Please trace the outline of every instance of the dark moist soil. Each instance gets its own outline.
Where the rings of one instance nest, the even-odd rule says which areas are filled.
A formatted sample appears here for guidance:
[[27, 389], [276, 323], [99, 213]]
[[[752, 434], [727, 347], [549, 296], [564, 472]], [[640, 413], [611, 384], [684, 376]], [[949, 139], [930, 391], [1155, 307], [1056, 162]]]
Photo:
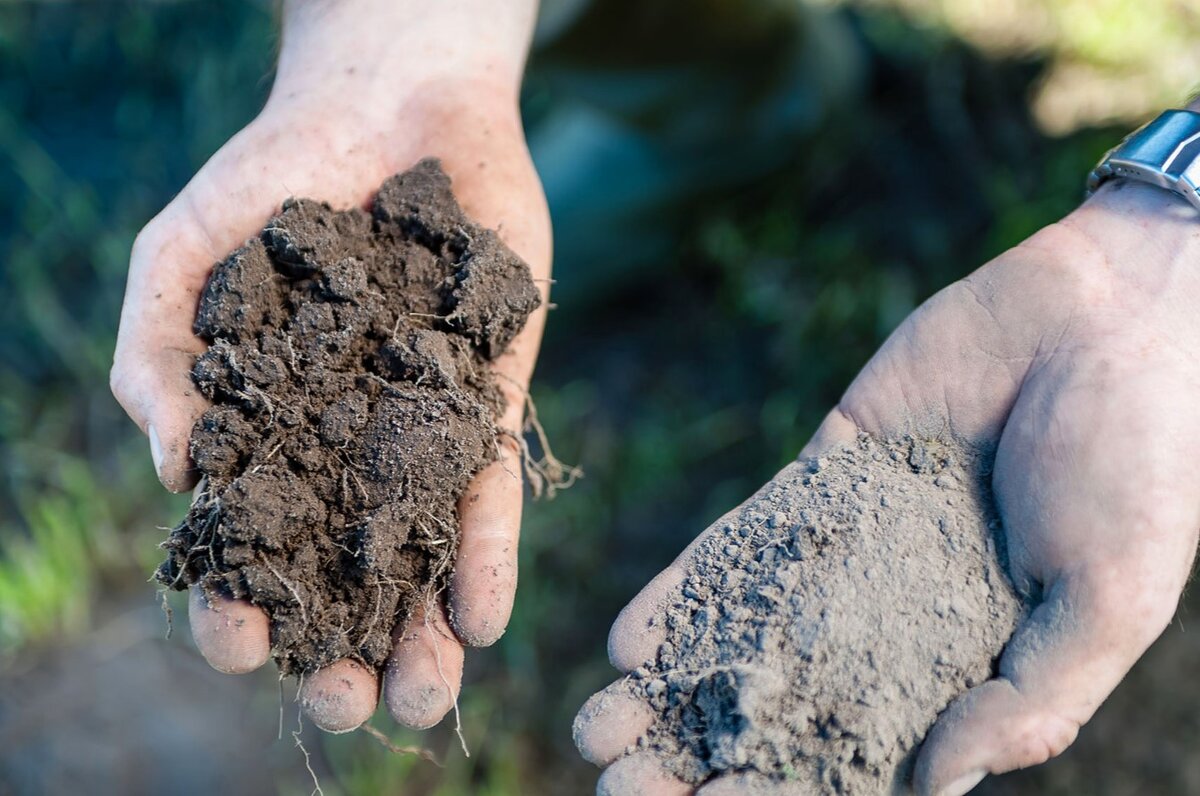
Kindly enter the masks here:
[[438, 161], [429, 159], [382, 184], [372, 211], [337, 209], [306, 199], [289, 200], [260, 234], [215, 266], [199, 304], [194, 330], [212, 345], [195, 363], [192, 378], [213, 405], [192, 429], [191, 454], [204, 479], [187, 516], [164, 545], [168, 554], [156, 577], [175, 590], [198, 584], [207, 592], [220, 591], [263, 607], [271, 619], [272, 653], [283, 674], [306, 673], [348, 656], [378, 670], [386, 662], [394, 625], [409, 618], [416, 604], [442, 589], [452, 571], [459, 540], [457, 502], [473, 476], [498, 455], [497, 417], [505, 404], [488, 363], [504, 352], [540, 300], [529, 269], [493, 232], [470, 221], [459, 207]]
[[995, 661], [1028, 607], [1011, 586], [1002, 558], [1003, 540], [989, 485], [992, 456], [933, 441], [878, 441], [863, 435], [855, 446], [815, 459], [791, 464], [749, 501], [719, 522], [695, 553], [684, 584], [664, 615], [668, 633], [655, 661], [629, 678], [628, 687], [661, 717], [643, 742], [676, 774], [694, 785], [727, 772], [752, 771], [789, 783], [788, 794], [880, 794], [904, 790], [917, 748], [940, 711], [957, 695], [992, 676]]

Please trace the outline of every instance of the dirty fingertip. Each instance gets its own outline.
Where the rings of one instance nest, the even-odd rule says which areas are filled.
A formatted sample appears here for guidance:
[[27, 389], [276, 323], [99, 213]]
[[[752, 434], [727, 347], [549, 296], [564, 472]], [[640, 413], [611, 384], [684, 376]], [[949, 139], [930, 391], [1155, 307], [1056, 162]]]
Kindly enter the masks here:
[[654, 715], [647, 704], [630, 693], [628, 684], [619, 682], [595, 694], [586, 702], [577, 715], [573, 724], [573, 738], [577, 748], [584, 759], [598, 766], [608, 765], [631, 748], [653, 723]]
[[688, 796], [694, 792], [691, 786], [669, 774], [655, 756], [646, 751], [621, 758], [605, 769], [597, 785], [596, 796]]
[[192, 462], [189, 450], [189, 439], [192, 425], [202, 412], [203, 404], [188, 408], [189, 413], [183, 418], [158, 417], [158, 422], [148, 422], [146, 429], [152, 461], [159, 480], [165, 488], [174, 493], [183, 493], [193, 488], [199, 480], [199, 473]]
[[392, 717], [402, 725], [419, 730], [434, 727], [454, 706], [460, 691], [464, 653], [462, 647], [454, 638], [440, 611], [427, 624], [419, 614], [402, 633], [396, 633], [395, 645], [384, 676], [384, 701]]
[[662, 607], [683, 582], [682, 568], [671, 567], [656, 578], [623, 609], [612, 626], [608, 639], [608, 651], [610, 663], [621, 672], [629, 672], [655, 658], [659, 648], [666, 639], [665, 614]]
[[450, 601], [450, 622], [456, 636], [466, 645], [479, 648], [491, 646], [499, 640], [505, 632], [512, 607], [512, 599], [499, 598], [482, 606], [478, 605], [472, 596], [464, 597], [458, 584], [464, 579], [454, 574], [455, 589]]
[[307, 716], [320, 728], [330, 733], [344, 733], [355, 729], [369, 719], [378, 704], [379, 686], [377, 676], [357, 661], [343, 659], [305, 677], [300, 689], [299, 700]]
[[201, 654], [214, 669], [229, 674], [247, 673], [264, 665], [270, 657], [270, 640], [269, 619], [261, 609], [243, 600], [237, 600], [217, 594], [206, 595], [200, 586], [192, 586], [189, 595], [189, 621], [194, 641]]
[[457, 636], [468, 646], [485, 647], [495, 643], [503, 634], [511, 615], [517, 582], [518, 565], [517, 558], [522, 502], [521, 482], [511, 475], [512, 470], [502, 462], [494, 462], [478, 474], [459, 503], [461, 537], [457, 563], [452, 574], [449, 604], [451, 624]]

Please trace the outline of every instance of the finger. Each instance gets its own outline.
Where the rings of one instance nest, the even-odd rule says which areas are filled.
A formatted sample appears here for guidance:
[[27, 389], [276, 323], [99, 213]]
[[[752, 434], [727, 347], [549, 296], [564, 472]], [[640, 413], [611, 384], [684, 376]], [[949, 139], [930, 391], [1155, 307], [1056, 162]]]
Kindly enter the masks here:
[[[508, 347], [492, 364], [506, 406], [498, 424], [511, 436], [500, 437], [501, 458], [478, 475], [459, 504], [462, 537], [451, 585], [449, 605], [451, 622], [461, 641], [472, 646], [489, 646], [501, 637], [511, 614], [517, 582], [517, 555], [522, 504], [521, 461], [515, 444], [522, 431], [528, 388], [548, 308], [552, 249], [548, 211], [538, 177], [522, 147], [516, 147], [517, 156], [493, 158], [488, 163], [488, 179], [478, 179], [476, 159], [460, 164], [456, 158], [447, 157], [444, 164], [452, 177], [455, 194], [465, 212], [484, 226], [497, 230], [504, 242], [527, 263], [543, 301]], [[509, 131], [517, 142], [521, 140], [519, 126]], [[476, 151], [479, 146], [466, 146], [460, 151]], [[495, 124], [490, 118], [482, 130]]]
[[464, 656], [462, 647], [452, 633], [442, 609], [438, 607], [430, 611], [418, 610], [406, 627], [394, 636], [395, 645], [384, 675], [384, 699], [390, 713], [397, 722], [414, 729], [427, 729], [437, 724], [455, 705], [460, 691]]
[[[740, 507], [724, 515], [689, 544], [666, 569], [661, 572], [621, 611], [610, 630], [608, 641], [609, 660], [616, 669], [626, 673], [656, 660], [659, 649], [668, 636], [665, 624], [666, 609], [681, 599], [683, 584], [687, 577], [689, 565], [701, 545], [710, 534], [737, 522]], [[755, 496], [750, 497], [747, 502], [753, 501]]]
[[655, 717], [649, 706], [631, 692], [631, 687], [626, 681], [622, 680], [593, 695], [580, 710], [573, 723], [573, 738], [577, 748], [584, 759], [598, 766], [606, 766], [631, 749], [652, 725]]
[[[263, 141], [248, 127], [226, 145], [200, 170], [179, 195], [139, 233], [132, 250], [110, 383], [115, 398], [150, 439], [152, 457], [160, 480], [169, 489], [180, 493], [194, 484], [198, 476], [190, 459], [188, 445], [192, 428], [207, 404], [193, 385], [190, 374], [194, 358], [205, 350], [206, 344], [192, 332], [200, 294], [215, 263], [258, 232], [291, 188], [303, 195], [314, 195], [310, 188], [327, 181], [328, 171], [314, 167], [312, 159], [296, 163], [296, 150], [285, 147], [259, 165], [257, 154], [274, 141]], [[343, 197], [330, 193], [321, 197], [342, 204], [351, 204]]]
[[522, 506], [521, 480], [516, 474], [521, 466], [518, 458], [508, 445], [502, 445], [501, 459], [488, 466], [476, 477], [459, 503], [461, 537], [458, 556], [450, 584], [450, 620], [459, 639], [471, 646], [487, 646], [498, 640], [504, 632], [512, 611], [518, 576], [517, 554]]
[[194, 349], [174, 348], [166, 350], [119, 354], [115, 361], [111, 377], [112, 392], [129, 415], [147, 436], [149, 450], [156, 474], [164, 487], [177, 494], [195, 487], [199, 477], [190, 457], [189, 444], [191, 430], [208, 405], [191, 380], [191, 371], [195, 356], [202, 348]]
[[178, 213], [168, 208], [139, 235], [133, 249], [110, 383], [113, 394], [132, 419], [148, 436], [152, 459], [160, 481], [171, 491], [182, 492], [195, 484], [197, 477], [187, 449], [191, 428], [208, 405], [190, 379], [195, 356], [204, 351], [205, 343], [191, 332], [200, 292], [216, 256], [191, 224], [174, 221]]
[[679, 598], [691, 552], [699, 539], [691, 545], [669, 566], [658, 575], [621, 611], [610, 630], [608, 638], [608, 655], [613, 666], [622, 672], [629, 672], [656, 659], [658, 650], [666, 639], [667, 631], [665, 623], [666, 609]]
[[1166, 624], [1175, 606], [1169, 599], [1164, 612], [1155, 589], [1116, 588], [1107, 573], [1086, 573], [1059, 581], [1013, 637], [1001, 659], [998, 677], [966, 693], [945, 711], [929, 735], [919, 757], [915, 779], [919, 793], [964, 794], [986, 775], [1037, 765], [1063, 752], [1074, 740], [1080, 727], [1088, 720]]
[[[619, 614], [610, 631], [608, 642], [608, 653], [612, 665], [620, 671], [629, 672], [654, 659], [667, 634], [663, 618], [667, 607], [679, 597], [694, 551], [707, 535], [736, 519], [738, 509], [720, 519], [681, 553], [671, 565], [652, 580]], [[835, 408], [826, 418], [810, 442], [801, 453], [801, 458], [815, 455], [838, 445], [852, 443], [859, 433], [858, 427], [848, 415]]]
[[597, 785], [597, 796], [687, 796], [693, 793], [692, 787], [668, 773], [657, 758], [650, 752], [642, 752], [621, 758], [605, 769]]
[[1141, 370], [1117, 372], [1111, 364], [1120, 352], [1110, 347], [1099, 357], [1074, 352], [1058, 366], [1046, 368], [1028, 379], [1004, 429], [996, 457], [992, 484], [1005, 528], [1009, 566], [1016, 583], [1029, 592], [1040, 586], [1042, 601], [1016, 631], [1000, 659], [998, 677], [956, 699], [935, 725], [919, 756], [914, 776], [923, 793], [964, 792], [983, 776], [1037, 764], [1062, 752], [1173, 616], [1194, 555], [1200, 508], [1193, 497], [1200, 475], [1194, 454], [1200, 439], [1188, 420], [1194, 385], [1175, 383], [1173, 374], [1188, 371], [1152, 345], [1128, 353]]
[[828, 413], [813, 436], [800, 452], [796, 458], [803, 460], [818, 456], [827, 451], [853, 444], [857, 439], [860, 429], [855, 420], [839, 406]]
[[268, 616], [261, 609], [243, 600], [237, 600], [218, 594], [206, 595], [200, 586], [192, 586], [189, 596], [189, 622], [195, 644], [208, 663], [219, 671], [232, 674], [246, 673], [261, 667], [270, 657], [270, 633]]
[[299, 693], [299, 700], [307, 716], [320, 728], [331, 733], [342, 733], [354, 730], [370, 718], [378, 704], [379, 684], [377, 676], [363, 665], [350, 659], [342, 659], [305, 677]]

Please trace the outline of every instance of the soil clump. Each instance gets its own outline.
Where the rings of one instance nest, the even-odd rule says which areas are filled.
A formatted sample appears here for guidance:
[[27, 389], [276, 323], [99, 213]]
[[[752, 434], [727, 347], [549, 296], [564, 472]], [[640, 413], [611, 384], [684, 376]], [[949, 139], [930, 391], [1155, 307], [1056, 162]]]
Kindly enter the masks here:
[[667, 639], [653, 661], [625, 682], [660, 718], [639, 745], [656, 753], [673, 773], [695, 785], [726, 772], [752, 771], [795, 784], [788, 792], [811, 794], [882, 794], [906, 789], [916, 751], [937, 716], [955, 696], [992, 676], [995, 661], [1028, 608], [1005, 574], [1003, 531], [989, 490], [991, 456], [928, 440], [877, 441], [863, 434], [855, 446], [815, 459], [793, 463], [737, 510], [726, 516], [697, 547], [680, 593], [666, 612]]
[[308, 673], [346, 656], [379, 670], [391, 651], [393, 626], [409, 617], [416, 605], [442, 589], [453, 569], [459, 538], [457, 503], [473, 476], [497, 457], [499, 431], [495, 423], [505, 403], [488, 363], [502, 354], [541, 300], [527, 265], [491, 232], [466, 218], [438, 161], [429, 159], [383, 183], [371, 210], [338, 210], [307, 199], [289, 200], [261, 233], [216, 265], [199, 302], [194, 331], [212, 344], [196, 362], [191, 376], [212, 405], [193, 428], [190, 451], [203, 480], [187, 516], [164, 544], [168, 556], [156, 575], [169, 588], [199, 587], [246, 599], [266, 610], [271, 620], [272, 654], [284, 674]]

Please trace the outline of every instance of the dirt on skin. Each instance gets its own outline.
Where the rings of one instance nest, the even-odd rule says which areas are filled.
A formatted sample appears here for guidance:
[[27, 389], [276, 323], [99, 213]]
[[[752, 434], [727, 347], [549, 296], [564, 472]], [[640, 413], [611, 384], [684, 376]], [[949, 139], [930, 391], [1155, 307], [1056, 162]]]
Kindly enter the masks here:
[[905, 790], [917, 748], [940, 711], [959, 693], [991, 677], [995, 661], [1028, 607], [1013, 589], [1002, 560], [1003, 540], [989, 485], [991, 457], [940, 443], [912, 440], [880, 442], [863, 435], [853, 447], [817, 459], [793, 463], [725, 520], [699, 546], [677, 600], [665, 613], [668, 635], [653, 664], [635, 672], [626, 684], [661, 717], [643, 741], [675, 774], [696, 785], [725, 772], [752, 771], [795, 784], [788, 793], [880, 794]]
[[272, 653], [283, 674], [310, 672], [347, 656], [379, 670], [390, 652], [392, 627], [408, 618], [417, 604], [446, 585], [458, 548], [457, 502], [473, 476], [498, 455], [497, 417], [505, 404], [488, 363], [503, 352], [541, 300], [528, 268], [493, 232], [470, 221], [458, 206], [438, 161], [429, 159], [382, 184], [372, 211], [335, 209], [312, 200], [289, 200], [259, 235], [215, 266], [199, 304], [194, 330], [212, 345], [194, 364], [193, 380], [213, 405], [192, 429], [191, 454], [204, 479], [189, 512], [164, 545], [168, 556], [156, 575], [163, 584], [181, 590], [193, 584], [251, 600], [270, 616]]

